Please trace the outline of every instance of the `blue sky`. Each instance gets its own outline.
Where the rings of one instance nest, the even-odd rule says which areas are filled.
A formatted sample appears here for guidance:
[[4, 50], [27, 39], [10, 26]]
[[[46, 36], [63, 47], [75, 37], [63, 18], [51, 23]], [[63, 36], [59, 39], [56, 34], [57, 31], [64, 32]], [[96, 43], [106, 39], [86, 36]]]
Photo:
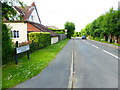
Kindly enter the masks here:
[[55, 26], [61, 29], [65, 27], [64, 26], [65, 22], [69, 21], [74, 23], [76, 27], [76, 31], [79, 31], [84, 28], [87, 24], [91, 22], [102, 14], [104, 14], [107, 10], [108, 12], [111, 7], [113, 7], [115, 9], [119, 8], [118, 7], [118, 1], [120, 0], [19, 0], [22, 1], [26, 4], [29, 5], [31, 5], [32, 2], [35, 2], [36, 5], [39, 13], [39, 15], [41, 19], [42, 24], [46, 26], [51, 26], [49, 25]]

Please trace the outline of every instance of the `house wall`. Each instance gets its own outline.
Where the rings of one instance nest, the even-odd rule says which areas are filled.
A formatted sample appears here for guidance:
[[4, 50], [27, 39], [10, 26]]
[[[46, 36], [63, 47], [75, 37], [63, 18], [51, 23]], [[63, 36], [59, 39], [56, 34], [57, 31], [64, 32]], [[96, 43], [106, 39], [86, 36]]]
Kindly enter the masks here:
[[14, 22], [15, 23], [4, 23], [10, 26], [11, 27], [11, 31], [15, 31], [13, 30], [19, 31], [19, 38], [16, 38], [12, 37], [12, 41], [15, 43], [17, 40], [19, 43], [27, 41], [27, 23], [21, 22], [22, 23], [18, 23]]
[[59, 36], [59, 41], [67, 38], [66, 34], [58, 34]]
[[[29, 17], [29, 20], [33, 22], [40, 23], [37, 15], [36, 9], [35, 8]], [[32, 19], [33, 16], [33, 21]]]
[[58, 37], [51, 37], [51, 44], [57, 43], [58, 41]]

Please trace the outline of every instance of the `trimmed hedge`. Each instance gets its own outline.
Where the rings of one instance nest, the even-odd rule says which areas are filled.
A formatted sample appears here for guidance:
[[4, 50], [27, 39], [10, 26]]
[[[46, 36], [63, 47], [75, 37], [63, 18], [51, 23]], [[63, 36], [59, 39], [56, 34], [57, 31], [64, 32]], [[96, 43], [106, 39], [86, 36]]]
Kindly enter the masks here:
[[48, 29], [53, 31], [54, 32], [58, 34], [65, 34], [65, 29], [56, 29], [48, 28]]
[[51, 44], [51, 36], [49, 32], [33, 32], [29, 33], [29, 40], [33, 42], [30, 46], [31, 46], [31, 51], [33, 51], [47, 46]]

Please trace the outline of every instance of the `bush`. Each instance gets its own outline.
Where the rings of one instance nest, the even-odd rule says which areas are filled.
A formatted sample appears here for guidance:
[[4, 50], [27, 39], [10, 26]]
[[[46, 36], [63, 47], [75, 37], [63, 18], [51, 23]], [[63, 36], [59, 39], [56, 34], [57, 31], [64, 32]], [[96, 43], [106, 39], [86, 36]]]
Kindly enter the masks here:
[[13, 52], [14, 50], [12, 46], [12, 42], [10, 34], [10, 28], [9, 28], [4, 24], [2, 24], [2, 65], [7, 63], [8, 61], [13, 60]]
[[49, 32], [33, 32], [29, 33], [29, 40], [33, 42], [33, 43], [30, 44], [31, 50], [34, 51], [34, 50], [42, 48], [47, 46], [51, 44], [51, 36]]
[[48, 29], [53, 31], [54, 32], [58, 34], [65, 34], [65, 29], [56, 29], [48, 28]]

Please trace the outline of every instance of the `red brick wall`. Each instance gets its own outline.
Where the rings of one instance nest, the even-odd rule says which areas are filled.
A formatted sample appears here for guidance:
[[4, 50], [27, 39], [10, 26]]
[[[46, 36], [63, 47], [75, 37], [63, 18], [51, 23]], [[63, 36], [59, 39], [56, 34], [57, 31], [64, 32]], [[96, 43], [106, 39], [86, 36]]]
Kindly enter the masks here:
[[41, 32], [41, 31], [29, 23], [27, 23], [27, 31], [37, 32]]

